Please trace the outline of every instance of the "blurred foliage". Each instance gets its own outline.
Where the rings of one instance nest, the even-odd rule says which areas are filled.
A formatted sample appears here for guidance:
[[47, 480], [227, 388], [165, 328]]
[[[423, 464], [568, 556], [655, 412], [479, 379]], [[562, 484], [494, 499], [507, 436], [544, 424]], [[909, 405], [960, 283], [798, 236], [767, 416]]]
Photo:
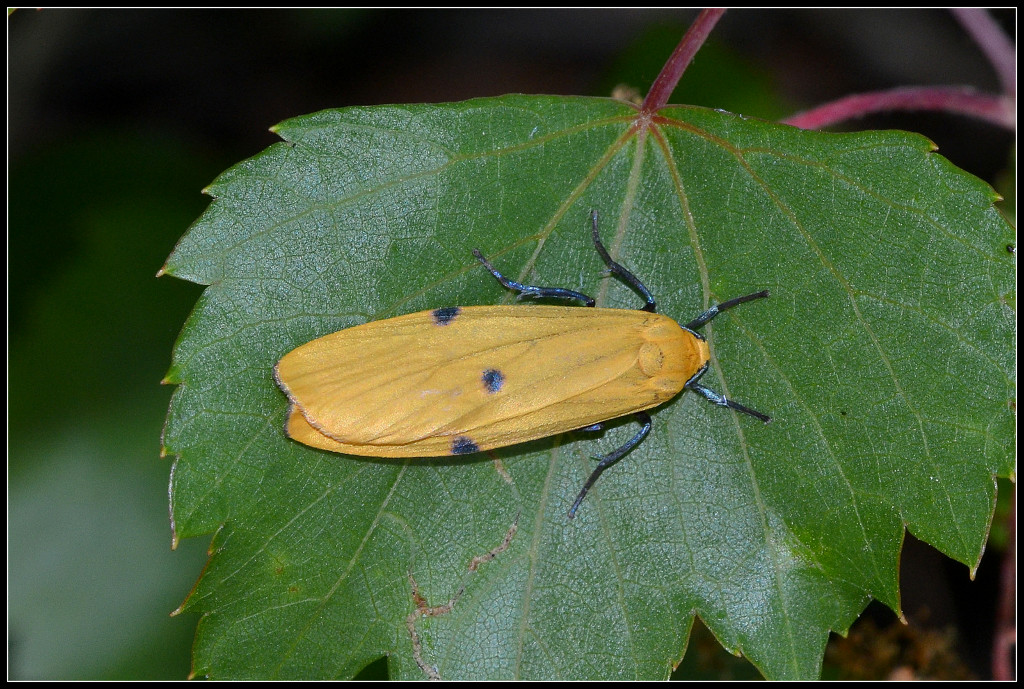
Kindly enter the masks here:
[[177, 330], [199, 290], [179, 282], [153, 279], [168, 246], [206, 202], [194, 191], [212, 175], [213, 163], [170, 142], [112, 133], [65, 142], [23, 159], [10, 169], [9, 204], [10, 291], [9, 372], [9, 677], [13, 679], [172, 679], [186, 676], [195, 617], [169, 618], [206, 558], [201, 538], [172, 554], [166, 509], [167, 461], [159, 461], [159, 436], [170, 390], [159, 386]]
[[880, 625], [868, 615], [855, 623], [845, 638], [840, 636], [834, 637], [826, 652], [826, 661], [831, 675], [827, 679], [859, 681], [886, 680], [932, 680], [959, 681], [976, 679], [969, 670], [960, 656], [956, 629], [950, 627], [932, 629], [922, 620], [917, 620], [911, 626], [893, 618], [888, 624]]

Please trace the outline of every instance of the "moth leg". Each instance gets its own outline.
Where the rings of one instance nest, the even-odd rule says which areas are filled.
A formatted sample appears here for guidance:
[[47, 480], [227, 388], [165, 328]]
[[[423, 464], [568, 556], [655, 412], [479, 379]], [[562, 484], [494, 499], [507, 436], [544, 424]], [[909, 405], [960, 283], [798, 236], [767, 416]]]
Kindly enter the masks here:
[[633, 417], [641, 424], [641, 429], [628, 441], [613, 452], [596, 458], [600, 462], [590, 475], [568, 513], [568, 518], [573, 519], [580, 505], [588, 492], [604, 471], [617, 462], [639, 444], [647, 435], [651, 429], [652, 423], [650, 415], [645, 412], [636, 412]]
[[765, 423], [769, 423], [772, 418], [762, 413], [758, 412], [732, 400], [727, 399], [726, 397], [698, 383], [699, 379], [704, 375], [708, 368], [707, 364], [684, 385], [684, 389], [690, 389], [706, 398], [710, 402], [718, 406], [726, 407], [749, 415], [754, 417]]
[[652, 294], [634, 274], [612, 259], [600, 239], [598, 228], [598, 214], [597, 210], [591, 210], [592, 236], [596, 249], [608, 268], [608, 271], [620, 278], [635, 290], [645, 297], [647, 303], [640, 309], [649, 312], [656, 312], [656, 303]]
[[686, 386], [690, 389], [700, 394], [714, 404], [732, 409], [747, 414], [756, 418], [765, 423], [769, 423], [772, 419], [766, 415], [749, 408], [707, 388], [698, 384]]
[[[729, 399], [719, 393], [699, 384], [699, 380], [707, 370], [708, 366], [706, 363], [683, 387], [692, 390], [700, 394], [715, 405], [726, 407], [750, 415], [766, 423], [770, 422], [770, 417]], [[762, 291], [735, 298], [713, 306], [682, 327], [701, 339], [705, 339], [696, 330], [710, 321], [722, 312], [743, 303], [756, 299], [769, 297], [769, 290]]]
[[595, 300], [587, 295], [567, 288], [531, 286], [507, 279], [486, 259], [478, 249], [473, 249], [474, 256], [485, 266], [498, 282], [508, 289], [519, 292], [520, 297], [541, 298], [554, 298], [579, 300], [586, 306], [591, 307], [595, 306]]

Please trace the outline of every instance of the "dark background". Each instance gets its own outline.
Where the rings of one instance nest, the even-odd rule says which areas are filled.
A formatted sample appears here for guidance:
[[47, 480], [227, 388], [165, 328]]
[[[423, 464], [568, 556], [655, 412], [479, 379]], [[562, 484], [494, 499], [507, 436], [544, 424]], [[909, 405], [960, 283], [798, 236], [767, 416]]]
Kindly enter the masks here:
[[[159, 458], [159, 435], [171, 390], [160, 385], [177, 334], [202, 288], [154, 274], [208, 200], [199, 193], [219, 172], [277, 141], [267, 128], [288, 117], [348, 105], [449, 101], [514, 92], [606, 96], [620, 82], [645, 92], [696, 11], [453, 11], [19, 10], [8, 18], [9, 677], [17, 679], [182, 678], [187, 675], [195, 616], [170, 617], [202, 569], [207, 542], [196, 538], [171, 553], [166, 488], [172, 460]], [[948, 12], [940, 11], [733, 11], [727, 12], [677, 89], [673, 102], [696, 103], [773, 120], [850, 93], [911, 85], [968, 85], [994, 93], [999, 83], [980, 51]], [[1001, 555], [998, 516], [993, 541], [973, 584], [965, 570], [909, 538], [903, 560], [904, 608], [914, 629], [954, 629], [946, 654], [980, 677], [987, 677], [996, 566]], [[924, 133], [957, 165], [989, 181], [1006, 196], [1013, 188], [1013, 135], [992, 125], [949, 114], [901, 113], [867, 118], [845, 128], [902, 128]], [[872, 607], [864, 618], [886, 629], [895, 619], [890, 611]], [[1015, 37], [1015, 12], [995, 15]], [[748, 671], [715, 659], [728, 667], [721, 676]], [[698, 635], [686, 665], [697, 662]]]

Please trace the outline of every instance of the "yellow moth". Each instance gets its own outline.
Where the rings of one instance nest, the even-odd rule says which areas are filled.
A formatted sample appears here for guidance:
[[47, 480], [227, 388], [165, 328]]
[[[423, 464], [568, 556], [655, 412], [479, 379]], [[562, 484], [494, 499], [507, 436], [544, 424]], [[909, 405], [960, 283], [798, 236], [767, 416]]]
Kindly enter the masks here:
[[[639, 310], [540, 305], [528, 306], [480, 306], [441, 308], [359, 325], [310, 341], [286, 354], [275, 367], [273, 376], [290, 401], [285, 431], [291, 439], [322, 450], [373, 457], [432, 457], [473, 453], [512, 445], [573, 430], [598, 430], [604, 421], [633, 414], [642, 427], [632, 439], [612, 453], [595, 458], [599, 462], [569, 512], [570, 519], [599, 475], [642, 441], [652, 427], [648, 411], [689, 388], [712, 402], [769, 422], [770, 418], [698, 384], [709, 365], [707, 341], [696, 331], [722, 311], [753, 299], [768, 297], [767, 290], [717, 304], [684, 326], [657, 312], [651, 293], [633, 274], [611, 259], [598, 237], [597, 212], [591, 212], [593, 241], [608, 270], [645, 296], [647, 303]], [[594, 299], [569, 289], [528, 286], [506, 279], [475, 249], [474, 254], [502, 285], [527, 297], [573, 299], [593, 307]]]

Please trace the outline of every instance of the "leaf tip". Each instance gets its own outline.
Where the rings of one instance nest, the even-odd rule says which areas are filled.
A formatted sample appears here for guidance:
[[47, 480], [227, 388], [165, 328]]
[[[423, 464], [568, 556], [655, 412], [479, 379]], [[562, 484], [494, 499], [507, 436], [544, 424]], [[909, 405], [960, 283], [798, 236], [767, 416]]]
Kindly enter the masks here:
[[161, 385], [181, 384], [182, 380], [181, 369], [177, 364], [172, 364], [172, 365], [166, 374], [160, 381]]

